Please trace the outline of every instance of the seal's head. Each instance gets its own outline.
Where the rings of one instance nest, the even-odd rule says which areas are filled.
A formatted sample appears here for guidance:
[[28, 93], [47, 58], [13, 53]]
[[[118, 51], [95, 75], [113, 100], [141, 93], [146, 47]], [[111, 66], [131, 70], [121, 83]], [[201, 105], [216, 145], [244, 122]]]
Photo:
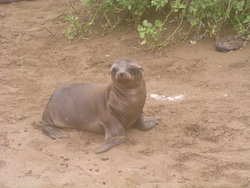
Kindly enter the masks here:
[[141, 84], [144, 83], [142, 72], [143, 68], [139, 65], [138, 65], [136, 61], [132, 59], [122, 59], [120, 60], [119, 60], [113, 64], [110, 71], [112, 80], [115, 85], [121, 88], [125, 88], [129, 89], [136, 88]]

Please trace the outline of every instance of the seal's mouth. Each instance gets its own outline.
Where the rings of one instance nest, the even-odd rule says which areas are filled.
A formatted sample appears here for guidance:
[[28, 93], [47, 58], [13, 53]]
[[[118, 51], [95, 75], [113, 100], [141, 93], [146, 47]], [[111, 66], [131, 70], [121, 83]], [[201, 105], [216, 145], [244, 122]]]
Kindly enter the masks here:
[[131, 78], [133, 78], [129, 73], [125, 72], [117, 72], [115, 76], [115, 80], [122, 83], [129, 82], [130, 82], [134, 79]]

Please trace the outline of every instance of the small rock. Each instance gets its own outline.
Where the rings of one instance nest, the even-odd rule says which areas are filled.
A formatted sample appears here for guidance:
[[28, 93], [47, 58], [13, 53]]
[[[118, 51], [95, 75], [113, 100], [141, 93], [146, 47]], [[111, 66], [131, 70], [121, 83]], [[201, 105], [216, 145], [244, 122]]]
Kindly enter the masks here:
[[28, 132], [28, 130], [26, 126], [24, 129], [24, 132]]
[[101, 159], [102, 161], [106, 161], [110, 159], [107, 157], [102, 157]]
[[216, 40], [216, 45], [215, 43], [216, 49], [217, 51], [221, 52], [225, 52], [235, 50], [237, 50], [244, 47], [244, 39], [239, 37], [235, 37], [229, 36], [231, 37], [221, 38]]
[[182, 179], [178, 179], [178, 183], [185, 183], [186, 182], [185, 178], [180, 178]]
[[30, 170], [26, 173], [24, 174], [26, 175], [31, 175], [33, 171], [31, 170]]

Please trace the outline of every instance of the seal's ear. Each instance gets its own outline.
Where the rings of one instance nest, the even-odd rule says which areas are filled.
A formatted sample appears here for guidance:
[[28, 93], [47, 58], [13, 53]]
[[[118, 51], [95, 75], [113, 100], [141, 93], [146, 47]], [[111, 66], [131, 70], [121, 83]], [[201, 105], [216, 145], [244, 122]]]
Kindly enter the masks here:
[[112, 64], [108, 66], [110, 67], [109, 71], [109, 75], [110, 75], [114, 65]]
[[143, 71], [143, 68], [139, 65], [136, 63], [131, 63], [132, 65], [138, 69], [138, 70]]
[[139, 70], [142, 71], [143, 71], [143, 69], [140, 65]]

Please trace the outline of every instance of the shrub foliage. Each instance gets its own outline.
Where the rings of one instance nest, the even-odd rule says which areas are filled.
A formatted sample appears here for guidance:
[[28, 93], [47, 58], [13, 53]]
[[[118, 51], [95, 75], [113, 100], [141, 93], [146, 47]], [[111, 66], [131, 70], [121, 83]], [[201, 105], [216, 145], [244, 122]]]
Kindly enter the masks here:
[[[81, 3], [90, 10], [90, 17], [87, 23], [82, 23], [80, 24], [91, 26], [96, 21], [101, 18], [105, 18], [104, 27], [109, 27], [113, 28], [123, 20], [128, 20], [135, 23], [140, 36], [142, 45], [149, 44], [150, 46], [157, 47], [165, 44], [161, 39], [163, 31], [168, 30], [168, 24], [174, 19], [177, 23], [172, 35], [165, 40], [165, 43], [174, 39], [176, 32], [179, 32], [183, 23], [188, 23], [190, 30], [194, 30], [208, 34], [211, 36], [217, 36], [223, 25], [230, 24], [232, 25], [237, 34], [244, 35], [250, 35], [250, 0], [81, 0]], [[156, 18], [148, 20], [144, 18]]]

